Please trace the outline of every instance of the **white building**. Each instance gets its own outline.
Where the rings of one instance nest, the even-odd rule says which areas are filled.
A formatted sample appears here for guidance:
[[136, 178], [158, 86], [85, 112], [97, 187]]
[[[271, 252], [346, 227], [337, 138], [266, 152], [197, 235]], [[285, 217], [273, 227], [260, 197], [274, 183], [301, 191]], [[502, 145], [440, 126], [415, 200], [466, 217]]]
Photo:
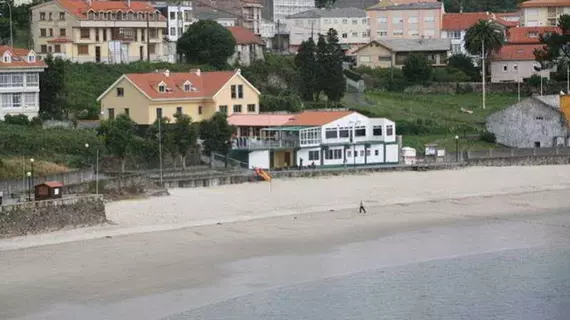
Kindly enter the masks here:
[[349, 47], [358, 46], [369, 43], [370, 39], [367, 15], [365, 10], [354, 8], [343, 8], [321, 9], [316, 8], [288, 16], [285, 22], [290, 40], [289, 44], [291, 50], [295, 52], [301, 43], [311, 37], [317, 42], [318, 34], [326, 34], [330, 28], [337, 30], [340, 44], [346, 45], [345, 50]]
[[164, 33], [165, 47], [164, 54], [167, 58], [167, 61], [172, 63], [176, 62], [177, 51], [176, 50], [176, 42], [193, 22], [192, 5], [191, 1], [182, 1], [176, 4], [163, 1], [154, 1], [150, 3], [160, 11], [167, 21], [167, 26]]
[[232, 27], [237, 25], [237, 16], [231, 14], [226, 12], [213, 9], [204, 10], [195, 10], [194, 13], [195, 22], [201, 20], [211, 20], [215, 21], [221, 25], [225, 27]]
[[[259, 130], [239, 130], [243, 132], [249, 132], [250, 136], [238, 136], [233, 142], [233, 152], [244, 152], [250, 168], [275, 169], [304, 166], [348, 166], [386, 164], [398, 164], [400, 150], [396, 137], [396, 127], [394, 122], [384, 118], [369, 118], [354, 111], [307, 111], [297, 114], [291, 114], [288, 120], [284, 122], [283, 115], [274, 115], [274, 119], [265, 119], [263, 125], [274, 120], [279, 126], [271, 125]], [[229, 123], [239, 123], [240, 127], [247, 127], [248, 115], [235, 115], [228, 118]], [[253, 127], [261, 125], [259, 115], [252, 115], [250, 121]], [[254, 132], [259, 132], [259, 136], [251, 136]]]
[[38, 58], [33, 50], [12, 48], [8, 46], [0, 46], [0, 119], [4, 119], [4, 115], [11, 115], [24, 114], [30, 119], [39, 115], [39, 94], [40, 90], [39, 81], [39, 75], [48, 66]]
[[315, 0], [266, 0], [264, 6], [262, 10], [263, 18], [270, 21], [273, 21], [276, 27], [275, 28], [276, 33], [282, 34], [286, 33], [285, 21], [288, 16], [296, 14], [305, 11], [310, 10], [315, 8]]
[[260, 30], [260, 35], [263, 40], [266, 44], [267, 49], [268, 48], [272, 48], [272, 43], [276, 33], [276, 27], [274, 22], [266, 19], [262, 19]]

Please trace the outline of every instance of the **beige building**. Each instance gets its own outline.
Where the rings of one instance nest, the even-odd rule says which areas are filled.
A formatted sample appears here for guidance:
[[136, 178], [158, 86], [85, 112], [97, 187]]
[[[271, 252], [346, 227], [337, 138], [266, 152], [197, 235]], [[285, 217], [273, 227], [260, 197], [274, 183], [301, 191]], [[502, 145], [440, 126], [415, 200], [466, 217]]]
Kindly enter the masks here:
[[0, 120], [3, 120], [5, 115], [14, 115], [21, 114], [25, 115], [30, 119], [39, 115], [39, 94], [40, 90], [39, 79], [39, 75], [47, 66], [44, 61], [40, 61], [33, 50], [13, 48], [8, 46], [0, 46]]
[[404, 65], [408, 55], [413, 52], [417, 52], [425, 54], [433, 66], [442, 66], [446, 64], [446, 59], [451, 48], [451, 43], [449, 39], [427, 39], [423, 40], [405, 39], [393, 39], [387, 40], [372, 41], [368, 44], [361, 47], [350, 54], [355, 56], [357, 66], [368, 66], [374, 68], [380, 68], [401, 67]]
[[506, 44], [497, 53], [492, 56], [491, 64], [490, 68], [491, 72], [491, 82], [521, 82], [535, 75], [550, 79], [550, 71], [555, 71], [554, 69], [550, 70], [548, 69], [542, 70], [540, 63], [536, 61], [534, 54], [534, 50], [540, 50], [543, 46], [539, 44]]
[[35, 51], [42, 55], [50, 53], [55, 56], [79, 62], [92, 62], [121, 63], [147, 59], [147, 54], [151, 61], [167, 60], [164, 53], [163, 32], [167, 26], [167, 22], [157, 9], [153, 8], [149, 3], [132, 1], [60, 0], [54, 0], [37, 5], [31, 8], [31, 30]]
[[157, 118], [166, 117], [172, 119], [177, 112], [189, 115], [193, 121], [199, 121], [210, 118], [218, 111], [229, 115], [236, 114], [259, 114], [259, 98], [260, 92], [242, 76], [240, 70], [232, 71], [202, 72], [197, 69], [189, 72], [179, 73], [172, 73], [167, 70], [153, 73], [127, 74], [123, 75], [96, 99], [100, 104], [104, 119], [113, 118], [122, 113], [128, 114], [138, 125], [151, 125]]
[[523, 2], [519, 5], [521, 9], [521, 26], [531, 27], [542, 26], [556, 26], [559, 16], [563, 14], [570, 14], [570, 0], [532, 0]]

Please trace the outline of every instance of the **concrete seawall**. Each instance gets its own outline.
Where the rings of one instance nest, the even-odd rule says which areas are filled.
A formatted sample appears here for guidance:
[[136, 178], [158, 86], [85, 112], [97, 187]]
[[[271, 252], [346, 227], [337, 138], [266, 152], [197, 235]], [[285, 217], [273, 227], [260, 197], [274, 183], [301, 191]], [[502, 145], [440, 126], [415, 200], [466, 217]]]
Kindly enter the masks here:
[[105, 207], [103, 197], [99, 195], [91, 195], [49, 200], [28, 202], [17, 204], [0, 206], [0, 237], [5, 237], [18, 236], [48, 231], [56, 230], [70, 226], [87, 226], [102, 223], [106, 221]]

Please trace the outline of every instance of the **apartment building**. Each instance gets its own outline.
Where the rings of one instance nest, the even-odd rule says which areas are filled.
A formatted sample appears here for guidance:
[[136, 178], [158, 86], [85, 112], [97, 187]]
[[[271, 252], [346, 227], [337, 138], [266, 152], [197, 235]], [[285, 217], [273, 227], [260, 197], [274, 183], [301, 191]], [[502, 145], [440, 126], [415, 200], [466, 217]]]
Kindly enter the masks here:
[[367, 15], [365, 10], [354, 8], [342, 8], [320, 9], [316, 8], [289, 16], [285, 21], [289, 35], [289, 43], [291, 52], [296, 52], [300, 44], [311, 37], [316, 41], [319, 34], [326, 34], [331, 27], [338, 32], [339, 42], [346, 49], [368, 43], [370, 41]]
[[211, 20], [215, 21], [221, 25], [225, 27], [232, 27], [238, 25], [238, 20], [237, 16], [227, 12], [214, 9], [206, 8], [195, 8], [193, 17], [195, 22], [201, 20]]
[[38, 116], [39, 110], [39, 94], [40, 90], [39, 81], [39, 75], [48, 66], [42, 61], [41, 61], [33, 50], [13, 48], [8, 46], [0, 46], [0, 119], [4, 120], [4, 116], [9, 115], [23, 114], [30, 118]]
[[442, 16], [444, 11], [443, 4], [434, 0], [424, 0], [424, 2], [419, 2], [419, 0], [412, 2], [401, 0], [382, 0], [378, 4], [371, 7], [366, 10], [370, 27], [370, 36], [371, 40], [378, 40], [394, 38], [406, 39], [433, 38], [440, 38], [440, 33], [442, 21]]
[[559, 16], [563, 14], [570, 14], [570, 0], [529, 0], [521, 3], [519, 6], [521, 10], [521, 26], [527, 26], [531, 27], [540, 26], [556, 26]]
[[451, 54], [468, 54], [464, 47], [466, 31], [480, 20], [492, 20], [504, 28], [505, 32], [508, 28], [517, 26], [518, 22], [514, 21], [507, 21], [500, 16], [490, 12], [470, 12], [468, 13], [445, 13], [442, 19], [441, 38], [446, 38], [451, 40]]
[[138, 125], [150, 125], [157, 119], [164, 117], [173, 118], [176, 113], [188, 114], [194, 122], [208, 119], [218, 111], [229, 115], [236, 114], [259, 114], [259, 91], [241, 75], [240, 69], [229, 71], [202, 72], [199, 68], [188, 72], [172, 73], [168, 70], [146, 73], [124, 74], [96, 99], [100, 104], [104, 119], [110, 119], [121, 113], [129, 115]]
[[39, 4], [31, 8], [31, 32], [35, 51], [42, 55], [52, 54], [52, 55], [78, 62], [124, 63], [139, 60], [165, 61], [167, 58], [163, 42], [163, 30], [167, 30], [167, 20], [159, 11], [146, 2], [127, 1], [67, 0], [55, 0]]
[[160, 11], [162, 15], [166, 18], [167, 24], [167, 28], [163, 31], [165, 35], [164, 52], [165, 60], [174, 64], [177, 60], [177, 56], [176, 43], [190, 25], [194, 22], [192, 8], [192, 1], [180, 1], [176, 3], [161, 1], [151, 1], [151, 5]]

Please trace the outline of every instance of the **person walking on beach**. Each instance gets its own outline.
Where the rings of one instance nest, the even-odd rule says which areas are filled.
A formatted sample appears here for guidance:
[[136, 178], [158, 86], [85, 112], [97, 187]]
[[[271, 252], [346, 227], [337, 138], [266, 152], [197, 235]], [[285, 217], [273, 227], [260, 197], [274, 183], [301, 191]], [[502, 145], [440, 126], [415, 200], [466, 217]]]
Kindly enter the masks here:
[[360, 202], [359, 213], [365, 213], [365, 214], [367, 213], [362, 201]]

